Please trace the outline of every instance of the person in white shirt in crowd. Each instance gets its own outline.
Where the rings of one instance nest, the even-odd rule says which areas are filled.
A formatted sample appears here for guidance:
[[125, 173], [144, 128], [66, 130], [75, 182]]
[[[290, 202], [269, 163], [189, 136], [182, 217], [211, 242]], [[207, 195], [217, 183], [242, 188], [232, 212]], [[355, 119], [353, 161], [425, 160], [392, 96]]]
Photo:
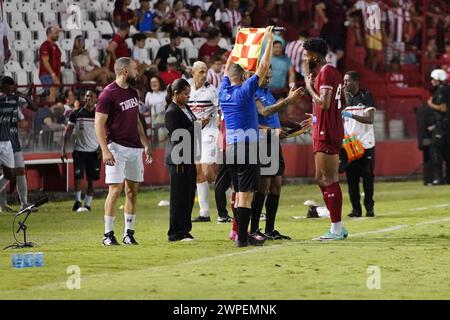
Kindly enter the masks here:
[[162, 80], [159, 76], [155, 75], [150, 78], [150, 89], [147, 93], [145, 97], [145, 102], [143, 108], [139, 111], [145, 115], [150, 114], [152, 119], [152, 127], [156, 132], [157, 137], [158, 141], [164, 141], [167, 137], [167, 131], [165, 127], [164, 119], [165, 113], [165, 106], [166, 88]]
[[308, 30], [302, 29], [299, 34], [299, 39], [292, 41], [287, 44], [285, 49], [285, 53], [291, 61], [293, 65], [294, 69], [296, 73], [296, 80], [300, 80], [304, 77], [303, 72], [303, 54], [304, 50], [303, 45], [309, 36]]
[[9, 44], [7, 36], [9, 29], [7, 22], [1, 16], [0, 18], [0, 75], [3, 75], [4, 71], [4, 66], [9, 60], [11, 56], [11, 52], [9, 48]]
[[242, 17], [239, 10], [240, 0], [229, 0], [227, 8], [222, 12], [221, 18], [222, 24], [222, 28], [224, 36], [233, 37], [235, 36], [237, 27], [240, 25]]
[[352, 211], [348, 217], [362, 217], [362, 210], [360, 202], [360, 193], [359, 184], [361, 177], [363, 181], [364, 201], [367, 217], [374, 217], [374, 202], [373, 198], [374, 190], [375, 145], [375, 138], [373, 126], [375, 111], [374, 103], [372, 95], [368, 91], [360, 89], [360, 76], [358, 72], [354, 71], [348, 71], [344, 76], [344, 94], [347, 107], [343, 110], [342, 115], [344, 119], [344, 130], [345, 134], [355, 136], [361, 143], [364, 149], [364, 156], [347, 164], [346, 165], [344, 156], [342, 159], [340, 169], [345, 168], [348, 184], [350, 200], [352, 205]]
[[193, 64], [192, 71], [192, 79], [188, 80], [191, 86], [190, 96], [187, 104], [198, 120], [210, 119], [208, 124], [202, 129], [201, 142], [201, 160], [196, 164], [197, 170], [197, 190], [200, 209], [199, 216], [193, 219], [193, 222], [210, 222], [209, 195], [209, 183], [214, 182], [217, 174], [217, 168], [216, 164], [218, 157], [218, 150], [217, 139], [219, 134], [218, 121], [218, 96], [217, 89], [207, 82], [207, 65], [201, 61], [197, 61]]

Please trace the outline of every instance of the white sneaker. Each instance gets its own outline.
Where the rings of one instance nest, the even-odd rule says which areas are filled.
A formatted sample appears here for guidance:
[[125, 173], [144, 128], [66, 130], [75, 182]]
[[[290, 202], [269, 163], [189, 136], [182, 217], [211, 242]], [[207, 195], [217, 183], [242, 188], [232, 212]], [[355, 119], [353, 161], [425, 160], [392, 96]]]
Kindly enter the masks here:
[[78, 213], [83, 212], [88, 212], [89, 210], [89, 209], [85, 207], [82, 207], [78, 208], [76, 212], [80, 212]]

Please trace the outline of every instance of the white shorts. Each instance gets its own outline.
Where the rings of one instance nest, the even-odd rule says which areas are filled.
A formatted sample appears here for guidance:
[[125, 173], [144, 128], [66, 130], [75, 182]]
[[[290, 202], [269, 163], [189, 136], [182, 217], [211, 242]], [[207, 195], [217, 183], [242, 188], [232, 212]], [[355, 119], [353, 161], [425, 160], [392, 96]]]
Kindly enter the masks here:
[[24, 159], [22, 151], [19, 151], [14, 153], [14, 168], [25, 168]]
[[10, 141], [0, 141], [0, 165], [2, 165], [9, 168], [14, 168], [14, 155], [12, 145]]
[[208, 128], [202, 130], [202, 143], [201, 156], [200, 163], [205, 164], [211, 164], [216, 163], [219, 155], [219, 151], [217, 141], [219, 134], [219, 130], [216, 128]]
[[114, 166], [105, 165], [105, 183], [110, 184], [123, 183], [125, 179], [135, 182], [142, 182], [144, 177], [144, 169], [142, 156], [143, 152], [143, 148], [131, 148], [120, 145], [113, 142], [107, 146], [113, 155], [115, 160]]

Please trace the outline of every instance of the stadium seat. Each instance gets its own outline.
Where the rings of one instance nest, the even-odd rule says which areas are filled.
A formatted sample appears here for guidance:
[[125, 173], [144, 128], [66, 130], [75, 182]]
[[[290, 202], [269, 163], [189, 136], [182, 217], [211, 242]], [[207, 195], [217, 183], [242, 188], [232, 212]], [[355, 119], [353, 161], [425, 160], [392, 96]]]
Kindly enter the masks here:
[[198, 60], [198, 49], [193, 46], [184, 48], [186, 50], [186, 54], [189, 65], [192, 65], [192, 62]]
[[[18, 86], [26, 85], [27, 86], [29, 85], [28, 79], [28, 75], [26, 71], [22, 70], [19, 70], [15, 72], [15, 79]], [[18, 90], [20, 92], [24, 94], [27, 94], [29, 90], [29, 87], [19, 87]]]
[[180, 48], [194, 47], [194, 46], [190, 38], [183, 37], [182, 36], [181, 41], [179, 48], [182, 49]]
[[15, 32], [13, 30], [9, 29], [8, 32], [7, 36], [9, 43], [12, 43], [16, 38]]
[[73, 48], [74, 38], [69, 38], [71, 39], [65, 39], [61, 41], [61, 49], [64, 50], [72, 51]]
[[17, 5], [17, 3], [7, 2], [6, 2], [2, 5], [4, 6], [3, 9], [5, 13], [8, 13], [13, 12], [18, 10]]
[[14, 11], [10, 13], [10, 24], [12, 24], [12, 23], [17, 21], [21, 22], [24, 21], [23, 16], [24, 15], [20, 12], [18, 11]]
[[62, 83], [65, 84], [73, 84], [77, 82], [76, 77], [74, 70], [70, 69], [63, 69], [61, 73], [62, 77]]
[[25, 30], [21, 30], [23, 31], [19, 31], [19, 39], [23, 41], [28, 41], [33, 39], [33, 36], [31, 31]]
[[24, 21], [12, 21], [11, 24], [11, 29], [17, 32], [17, 31], [28, 30], [28, 29]]
[[88, 30], [87, 33], [87, 38], [94, 40], [95, 39], [99, 39], [101, 36], [99, 32], [100, 31], [94, 30]]
[[96, 26], [102, 36], [107, 36], [112, 37], [112, 36], [114, 33], [114, 31], [111, 25], [108, 21], [104, 20], [98, 20], [100, 21], [96, 21]]
[[125, 41], [129, 49], [130, 48], [132, 51], [133, 47], [133, 43], [132, 38], [126, 38]]
[[107, 12], [109, 12], [112, 16], [112, 14], [114, 10], [114, 2], [106, 1], [102, 3], [102, 11]]
[[43, 85], [42, 84], [39, 78], [39, 73], [37, 72], [33, 72], [32, 75], [32, 83], [37, 86], [36, 89], [36, 93], [39, 95], [43, 94], [45, 90], [45, 88], [39, 86]]
[[194, 38], [193, 37], [193, 42], [194, 46], [198, 49], [202, 48], [201, 47], [207, 40], [206, 38], [198, 37]]
[[46, 12], [51, 11], [51, 7], [50, 2], [36, 2], [35, 7], [35, 11], [38, 13], [42, 13]]
[[23, 56], [21, 61], [22, 63], [28, 61], [30, 61], [34, 63], [35, 60], [36, 62], [37, 55], [36, 50], [32, 49], [28, 49], [24, 51], [23, 52]]
[[160, 45], [163, 46], [169, 44], [170, 44], [170, 39], [168, 37], [164, 37], [160, 39], [159, 38]]
[[94, 39], [94, 47], [98, 49], [99, 50], [106, 50], [109, 44], [108, 40], [100, 38], [98, 39]]
[[24, 71], [28, 72], [32, 72], [36, 71], [37, 68], [36, 67], [35, 63], [32, 61], [25, 61], [22, 63], [23, 69]]
[[85, 41], [85, 49], [93, 48], [94, 46], [94, 39], [89, 38], [85, 38], [84, 43]]
[[56, 22], [58, 21], [56, 12], [52, 11], [46, 11], [44, 12], [43, 13], [43, 17], [44, 27], [46, 28], [50, 26], [53, 26], [59, 23]]
[[231, 48], [231, 47], [227, 40], [226, 39], [222, 37], [219, 41], [218, 46], [228, 50], [232, 49]]
[[17, 51], [23, 51], [27, 49], [28, 49], [28, 42], [23, 40], [15, 40], [12, 45], [13, 45], [13, 48]]
[[102, 11], [102, 2], [98, 1], [89, 1], [86, 6], [86, 10], [89, 12], [93, 12], [93, 13], [98, 11]]
[[68, 5], [66, 3], [62, 2], [52, 2], [51, 4], [51, 8], [53, 11], [60, 12], [66, 12]]
[[39, 40], [30, 40], [29, 42], [28, 40], [29, 46], [29, 48], [34, 49], [35, 49], [39, 50], [40, 46], [43, 42], [44, 41]]
[[5, 71], [13, 72], [20, 71], [21, 69], [21, 67], [18, 61], [13, 60], [9, 60], [8, 63], [6, 63], [4, 67], [5, 67]]
[[84, 31], [89, 31], [96, 30], [94, 24], [90, 21], [82, 21], [81, 24], [81, 30]]
[[160, 44], [159, 41], [154, 38], [147, 38], [145, 42], [145, 48], [150, 50], [150, 59], [153, 60], [156, 56], [156, 54], [159, 48], [160, 48]]
[[32, 21], [28, 21], [29, 29], [30, 30], [37, 32], [42, 32], [44, 33], [44, 37], [46, 37], [45, 33], [45, 29], [41, 21], [39, 20], [30, 20]]
[[30, 27], [30, 23], [33, 21], [39, 21], [40, 23], [40, 20], [38, 12], [34, 11], [29, 12], [25, 13], [26, 19], [26, 21], [29, 27]]
[[23, 13], [35, 10], [32, 2], [27, 2], [21, 1], [17, 3], [17, 5], [19, 12]]
[[78, 36], [80, 35], [83, 36], [85, 35], [83, 34], [82, 30], [76, 29], [73, 30], [69, 30], [68, 32], [69, 36], [68, 38], [70, 39], [74, 39]]

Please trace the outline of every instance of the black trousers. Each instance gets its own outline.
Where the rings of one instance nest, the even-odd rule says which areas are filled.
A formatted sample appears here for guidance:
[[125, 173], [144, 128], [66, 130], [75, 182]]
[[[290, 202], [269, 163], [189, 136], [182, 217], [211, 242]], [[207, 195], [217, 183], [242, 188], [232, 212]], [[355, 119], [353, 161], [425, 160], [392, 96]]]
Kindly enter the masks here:
[[168, 167], [170, 178], [170, 222], [168, 234], [169, 240], [178, 240], [184, 238], [184, 236], [192, 230], [191, 216], [194, 203], [196, 188], [196, 176], [197, 174], [195, 164], [189, 164], [187, 165], [168, 165]]
[[227, 189], [231, 187], [231, 177], [227, 168], [225, 164], [221, 164], [219, 167], [219, 171], [215, 183], [215, 195], [216, 205], [219, 217], [224, 218], [228, 217], [228, 212], [226, 207], [227, 205], [226, 193]]
[[361, 177], [363, 181], [364, 199], [364, 205], [366, 210], [373, 209], [374, 203], [373, 197], [374, 191], [374, 176], [375, 154], [375, 147], [370, 149], [366, 149], [363, 157], [350, 163], [346, 169], [346, 173], [348, 184], [349, 194], [353, 210], [357, 212], [362, 212], [360, 201], [360, 191], [359, 184]]
[[[450, 144], [445, 142], [439, 144], [432, 144], [430, 148], [431, 148], [431, 154], [434, 180], [438, 183], [450, 183]], [[443, 170], [443, 165], [444, 161], [446, 169], [445, 176]]]

